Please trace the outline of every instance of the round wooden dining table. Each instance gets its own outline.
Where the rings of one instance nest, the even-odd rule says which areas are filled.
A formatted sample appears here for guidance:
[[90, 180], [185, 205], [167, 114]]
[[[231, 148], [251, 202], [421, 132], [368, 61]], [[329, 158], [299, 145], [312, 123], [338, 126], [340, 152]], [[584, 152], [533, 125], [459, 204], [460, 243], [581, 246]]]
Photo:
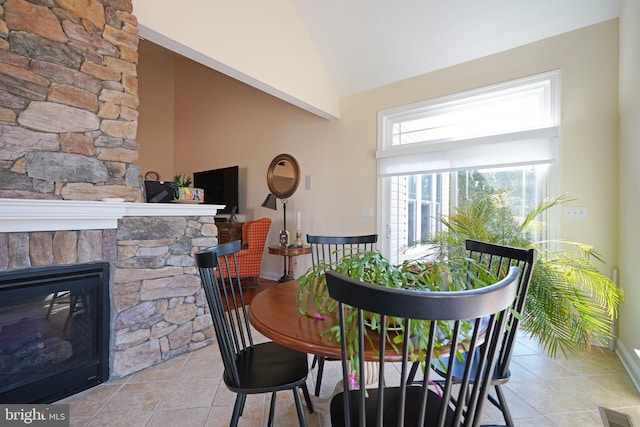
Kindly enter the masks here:
[[[341, 359], [341, 343], [332, 338], [334, 333], [323, 333], [333, 326], [337, 326], [339, 322], [338, 313], [325, 314], [322, 319], [315, 316], [316, 311], [312, 303], [307, 309], [308, 315], [303, 315], [298, 311], [297, 304], [299, 285], [298, 281], [288, 281], [260, 291], [253, 299], [249, 307], [250, 322], [255, 329], [266, 337], [284, 346], [303, 352], [333, 359]], [[368, 340], [365, 344], [365, 360], [372, 362], [378, 361], [378, 351], [372, 348]], [[403, 361], [401, 354], [390, 351], [386, 351], [385, 360], [393, 362]], [[379, 337], [378, 333], [370, 331], [371, 342], [378, 344]]]
[[315, 318], [315, 310], [312, 306], [308, 315], [301, 315], [296, 305], [300, 284], [296, 281], [288, 281], [260, 291], [253, 299], [249, 307], [250, 322], [255, 329], [266, 337], [280, 344], [299, 351], [326, 357], [340, 359], [341, 355], [340, 343], [333, 340], [329, 340], [328, 335], [322, 337], [322, 333], [332, 326], [339, 324], [337, 314], [324, 315], [324, 319]]
[[[260, 291], [253, 299], [249, 307], [249, 316], [251, 325], [264, 336], [284, 346], [303, 352], [333, 359], [341, 360], [341, 351], [340, 342], [329, 339], [330, 334], [323, 335], [324, 331], [333, 326], [338, 324], [338, 317], [336, 313], [325, 315], [323, 319], [316, 318], [314, 306], [309, 307], [309, 315], [303, 315], [298, 311], [297, 304], [299, 285], [298, 281], [288, 281]], [[378, 378], [377, 353], [367, 345], [365, 349], [365, 359], [366, 383], [375, 387], [378, 383]], [[321, 414], [328, 414], [332, 397], [343, 390], [341, 381], [336, 384], [332, 393], [327, 398], [320, 398], [310, 395], [314, 410]], [[397, 360], [401, 360], [400, 354]]]

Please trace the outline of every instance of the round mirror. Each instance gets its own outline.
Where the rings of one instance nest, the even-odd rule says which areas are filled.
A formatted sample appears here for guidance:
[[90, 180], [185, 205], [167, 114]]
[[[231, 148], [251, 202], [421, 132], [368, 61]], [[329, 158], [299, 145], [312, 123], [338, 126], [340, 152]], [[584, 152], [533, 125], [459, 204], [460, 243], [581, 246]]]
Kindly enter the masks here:
[[296, 160], [293, 156], [286, 154], [280, 154], [273, 159], [268, 169], [267, 180], [269, 190], [280, 199], [286, 199], [292, 196], [297, 189], [300, 177], [300, 171], [299, 166]]

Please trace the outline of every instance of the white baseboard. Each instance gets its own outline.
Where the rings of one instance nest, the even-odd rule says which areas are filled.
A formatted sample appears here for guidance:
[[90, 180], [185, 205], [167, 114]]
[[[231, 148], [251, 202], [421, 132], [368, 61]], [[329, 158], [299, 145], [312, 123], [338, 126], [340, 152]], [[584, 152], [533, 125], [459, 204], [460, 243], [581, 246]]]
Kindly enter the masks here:
[[263, 271], [260, 277], [265, 279], [270, 280], [276, 281], [279, 280], [282, 275], [282, 273], [267, 272]]
[[618, 340], [616, 344], [616, 349], [615, 351], [628, 374], [636, 389], [640, 394], [640, 367], [636, 361], [638, 360], [637, 356], [633, 352], [629, 352], [626, 348], [623, 343]]

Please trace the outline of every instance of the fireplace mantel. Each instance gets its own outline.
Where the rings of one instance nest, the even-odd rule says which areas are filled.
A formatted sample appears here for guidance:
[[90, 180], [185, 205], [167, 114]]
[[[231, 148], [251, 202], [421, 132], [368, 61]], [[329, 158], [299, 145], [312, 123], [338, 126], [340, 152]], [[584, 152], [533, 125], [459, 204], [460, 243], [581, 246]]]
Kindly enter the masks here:
[[175, 204], [87, 201], [21, 199], [0, 199], [0, 232], [21, 232], [44, 231], [100, 229], [116, 229], [119, 219], [128, 216], [142, 217], [147, 216], [215, 216], [218, 209], [223, 209], [225, 205], [197, 204]]

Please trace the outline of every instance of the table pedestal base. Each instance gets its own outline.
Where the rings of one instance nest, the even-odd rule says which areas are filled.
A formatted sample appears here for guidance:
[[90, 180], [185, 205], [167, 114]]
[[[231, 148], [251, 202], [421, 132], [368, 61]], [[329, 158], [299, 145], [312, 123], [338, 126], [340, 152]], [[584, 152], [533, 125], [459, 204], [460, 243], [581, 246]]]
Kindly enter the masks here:
[[283, 283], [292, 280], [289, 276], [285, 274], [286, 275], [281, 276], [278, 281], [279, 283]]
[[[330, 425], [328, 418], [330, 414], [331, 399], [338, 394], [344, 391], [342, 379], [336, 385], [330, 396], [324, 398], [313, 395], [310, 396], [314, 411], [318, 413], [320, 417], [327, 417], [327, 423], [323, 423], [320, 425]], [[365, 362], [365, 388], [377, 388], [379, 379], [379, 367], [378, 362]]]
[[306, 254], [310, 254], [311, 252], [310, 246], [269, 246], [268, 249], [269, 253], [272, 254], [283, 256], [283, 261], [284, 269], [282, 277], [277, 282], [282, 283], [289, 281], [294, 280], [294, 273], [293, 268], [294, 266], [293, 257]]

